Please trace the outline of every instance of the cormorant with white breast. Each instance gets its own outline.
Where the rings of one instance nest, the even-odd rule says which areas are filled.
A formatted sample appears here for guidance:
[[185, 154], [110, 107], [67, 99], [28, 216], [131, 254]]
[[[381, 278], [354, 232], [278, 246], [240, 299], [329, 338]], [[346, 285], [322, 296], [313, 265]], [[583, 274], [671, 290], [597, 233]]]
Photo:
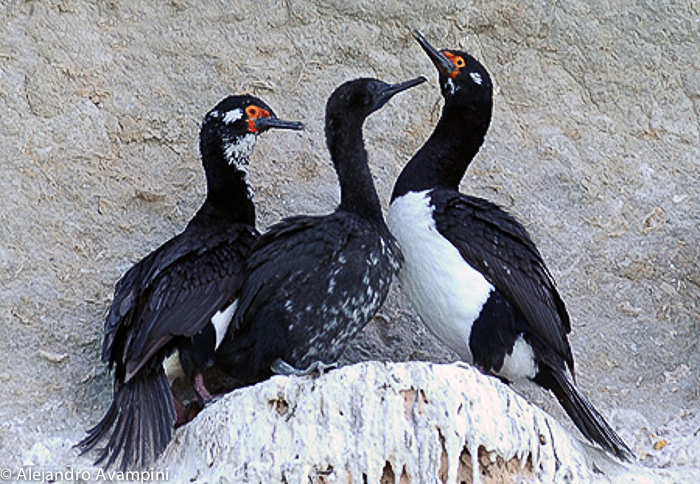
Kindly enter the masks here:
[[379, 201], [368, 165], [361, 129], [367, 116], [380, 108], [395, 94], [426, 81], [418, 78], [402, 83], [391, 85], [375, 79], [359, 79], [347, 82], [336, 89], [327, 101], [325, 130], [328, 149], [339, 179], [341, 194], [340, 204], [333, 213], [323, 216], [297, 216], [286, 219], [270, 228], [256, 244], [246, 264], [247, 276], [236, 311], [225, 340], [217, 351], [216, 366], [245, 384], [253, 384], [276, 373], [289, 375], [320, 371], [335, 364], [349, 341], [366, 325], [383, 303], [401, 263], [400, 252], [384, 221]]
[[459, 184], [467, 168], [483, 142], [492, 115], [492, 82], [486, 69], [468, 53], [454, 50], [437, 51], [416, 31], [416, 38], [439, 71], [439, 82], [445, 102], [441, 118], [431, 136], [405, 167], [395, 184], [387, 222], [406, 259], [398, 279], [424, 322], [433, 333], [464, 360], [475, 365], [484, 373], [498, 376], [507, 381], [527, 379], [553, 392], [567, 413], [585, 437], [622, 459], [633, 459], [631, 450], [574, 385], [574, 359], [567, 337], [571, 327], [568, 313], [541, 255], [525, 229], [516, 219], [488, 200], [458, 193]]
[[116, 284], [113, 302], [105, 323], [102, 358], [114, 372], [114, 393], [112, 403], [104, 417], [77, 446], [87, 452], [103, 440], [107, 441], [96, 462], [109, 468], [122, 453], [120, 469], [142, 467], [162, 453], [172, 436], [173, 428], [183, 409], [171, 392], [164, 362], [169, 355], [191, 381], [202, 404], [211, 398], [202, 380], [202, 373], [213, 363], [214, 353], [230, 322], [244, 277], [244, 263], [253, 244], [259, 235], [255, 227], [255, 210], [248, 178], [248, 164], [257, 136], [271, 128], [300, 130], [302, 123], [279, 120], [268, 105], [252, 95], [228, 96], [205, 116], [200, 133], [200, 149], [207, 182], [207, 195], [204, 203], [182, 233], [168, 241], [132, 267]]

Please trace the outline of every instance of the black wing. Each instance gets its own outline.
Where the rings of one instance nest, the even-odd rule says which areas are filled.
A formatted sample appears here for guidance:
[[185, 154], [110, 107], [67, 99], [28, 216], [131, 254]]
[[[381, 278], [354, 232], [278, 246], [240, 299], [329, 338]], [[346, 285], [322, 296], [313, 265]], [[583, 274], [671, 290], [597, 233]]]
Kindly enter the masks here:
[[179, 242], [185, 234], [180, 234], [167, 242], [131, 267], [116, 284], [112, 304], [104, 325], [104, 336], [102, 350], [102, 359], [105, 363], [109, 362], [114, 351], [115, 338], [118, 332], [131, 324], [130, 319], [140, 297], [158, 275], [175, 261], [187, 254], [192, 249], [190, 244]]
[[323, 273], [330, 273], [332, 269], [331, 264], [338, 264], [338, 255], [346, 244], [351, 232], [344, 227], [341, 219], [333, 219], [332, 215], [321, 217], [306, 216], [290, 217], [270, 227], [268, 231], [259, 238], [252, 251], [246, 265], [247, 280], [243, 289], [230, 331], [234, 333], [250, 323], [251, 317], [265, 305], [283, 303], [301, 288], [304, 292], [309, 292], [309, 284], [322, 285]]
[[469, 264], [483, 274], [521, 313], [535, 332], [564, 358], [573, 374], [573, 356], [566, 336], [571, 330], [568, 312], [556, 288], [555, 282], [534, 243], [525, 229], [516, 219], [494, 204], [483, 199], [463, 195], [453, 191], [435, 190], [432, 194], [432, 202], [435, 208], [434, 215], [438, 231], [454, 245]]
[[164, 245], [135, 265], [117, 284], [113, 304], [105, 324], [105, 336], [103, 344], [103, 360], [122, 369], [127, 373], [121, 377], [127, 380], [147, 362], [150, 357], [170, 343], [175, 338], [192, 336], [200, 332], [214, 314], [234, 300], [243, 282], [245, 259], [257, 235], [254, 229], [247, 226], [232, 225], [226, 232], [216, 231], [187, 230]]

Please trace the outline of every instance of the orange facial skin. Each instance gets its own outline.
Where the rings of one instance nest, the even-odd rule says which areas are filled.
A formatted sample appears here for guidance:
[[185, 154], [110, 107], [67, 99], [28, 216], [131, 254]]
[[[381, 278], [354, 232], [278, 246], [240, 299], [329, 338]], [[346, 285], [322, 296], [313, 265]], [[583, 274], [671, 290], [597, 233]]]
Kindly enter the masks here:
[[461, 68], [465, 67], [466, 63], [463, 57], [456, 55], [449, 51], [444, 51], [442, 52], [456, 67], [449, 75], [450, 78], [455, 79], [460, 72]]
[[258, 129], [256, 128], [255, 123], [256, 119], [271, 117], [271, 114], [266, 110], [254, 105], [249, 105], [245, 110], [246, 115], [249, 129], [249, 132], [254, 133], [258, 133]]

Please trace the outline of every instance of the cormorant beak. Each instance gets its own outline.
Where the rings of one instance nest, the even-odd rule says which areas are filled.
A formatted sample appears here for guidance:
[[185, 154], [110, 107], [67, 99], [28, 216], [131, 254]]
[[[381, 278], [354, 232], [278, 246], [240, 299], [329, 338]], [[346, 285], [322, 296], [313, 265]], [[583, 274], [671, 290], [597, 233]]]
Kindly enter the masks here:
[[401, 92], [421, 84], [427, 81], [426, 77], [420, 76], [419, 77], [406, 81], [394, 84], [385, 84], [383, 88], [376, 92], [374, 96], [375, 104], [375, 110], [380, 108], [390, 99], [395, 95]]
[[418, 30], [414, 30], [413, 34], [415, 38], [429, 57], [440, 73], [448, 77], [454, 77], [455, 71], [458, 70], [457, 66], [442, 53], [435, 48], [430, 44], [428, 42]]
[[301, 130], [305, 129], [303, 123], [296, 121], [290, 121], [284, 120], [274, 117], [262, 117], [254, 120], [254, 125], [256, 130], [260, 131], [264, 131], [268, 129], [274, 128], [278, 129]]

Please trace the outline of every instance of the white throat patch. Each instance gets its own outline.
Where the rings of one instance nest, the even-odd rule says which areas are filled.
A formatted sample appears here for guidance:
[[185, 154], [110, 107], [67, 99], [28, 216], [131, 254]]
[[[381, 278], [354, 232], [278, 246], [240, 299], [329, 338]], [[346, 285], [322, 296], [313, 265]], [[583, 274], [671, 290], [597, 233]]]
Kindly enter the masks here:
[[459, 86], [450, 78], [446, 79], [446, 84], [449, 90], [449, 94], [452, 95], [459, 89]]
[[253, 133], [248, 133], [238, 138], [230, 138], [224, 141], [224, 155], [229, 165], [239, 167], [243, 165], [247, 166], [249, 157], [252, 153], [256, 140], [256, 135]]
[[244, 181], [247, 187], [248, 196], [251, 200], [254, 195], [254, 191], [249, 181], [248, 174], [248, 161], [256, 142], [256, 135], [253, 133], [248, 133], [238, 138], [229, 138], [224, 141], [224, 155], [229, 165], [234, 167], [242, 173]]

